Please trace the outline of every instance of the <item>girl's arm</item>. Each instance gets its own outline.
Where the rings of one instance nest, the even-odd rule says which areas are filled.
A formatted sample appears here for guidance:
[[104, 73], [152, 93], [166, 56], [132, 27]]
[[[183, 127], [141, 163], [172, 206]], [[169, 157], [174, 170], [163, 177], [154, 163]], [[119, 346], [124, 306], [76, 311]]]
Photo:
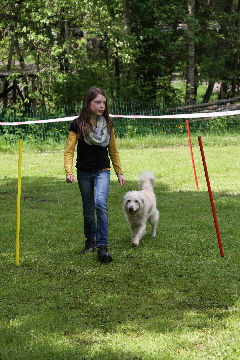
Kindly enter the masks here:
[[66, 175], [66, 181], [68, 182], [72, 182], [74, 179], [72, 170], [73, 158], [76, 144], [77, 144], [78, 139], [78, 135], [74, 132], [70, 131], [68, 137], [65, 149], [64, 156], [64, 167]]
[[113, 128], [110, 135], [110, 139], [108, 147], [109, 155], [115, 172], [118, 177], [118, 179], [120, 186], [124, 185], [124, 184], [126, 180], [123, 175], [123, 171], [122, 171], [120, 159], [119, 154], [117, 147], [116, 137], [115, 136]]

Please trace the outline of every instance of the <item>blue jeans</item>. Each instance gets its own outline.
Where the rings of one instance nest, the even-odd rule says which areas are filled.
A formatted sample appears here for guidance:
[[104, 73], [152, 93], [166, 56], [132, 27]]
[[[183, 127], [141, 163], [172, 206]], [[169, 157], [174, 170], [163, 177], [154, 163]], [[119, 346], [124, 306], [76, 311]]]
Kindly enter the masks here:
[[[96, 239], [96, 247], [104, 245], [108, 246], [108, 206], [107, 202], [109, 190], [110, 180], [110, 170], [103, 170], [96, 172], [90, 172], [78, 170], [77, 175], [78, 182], [83, 204], [84, 228], [85, 239]], [[97, 222], [96, 224], [95, 217], [95, 210], [96, 212]]]

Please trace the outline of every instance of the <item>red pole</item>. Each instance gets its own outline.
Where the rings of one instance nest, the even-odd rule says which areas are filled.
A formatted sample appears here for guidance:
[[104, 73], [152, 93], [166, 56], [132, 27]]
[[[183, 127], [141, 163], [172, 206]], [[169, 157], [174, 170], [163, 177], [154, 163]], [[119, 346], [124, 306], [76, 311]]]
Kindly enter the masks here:
[[203, 165], [205, 173], [206, 180], [207, 184], [210, 201], [213, 215], [216, 232], [218, 240], [219, 247], [220, 251], [220, 254], [223, 258], [224, 254], [220, 233], [218, 225], [218, 221], [217, 219], [216, 212], [214, 204], [214, 201], [211, 189], [206, 162], [203, 148], [202, 141], [201, 137], [199, 135], [198, 140], [199, 144], [202, 158]]
[[195, 182], [196, 186], [196, 189], [199, 190], [198, 183], [198, 181], [196, 171], [195, 165], [193, 152], [192, 147], [192, 143], [190, 133], [190, 129], [189, 122], [190, 121], [186, 120], [186, 127], [188, 134], [188, 141], [190, 149], [190, 153], [192, 161], [192, 165], [193, 169]]

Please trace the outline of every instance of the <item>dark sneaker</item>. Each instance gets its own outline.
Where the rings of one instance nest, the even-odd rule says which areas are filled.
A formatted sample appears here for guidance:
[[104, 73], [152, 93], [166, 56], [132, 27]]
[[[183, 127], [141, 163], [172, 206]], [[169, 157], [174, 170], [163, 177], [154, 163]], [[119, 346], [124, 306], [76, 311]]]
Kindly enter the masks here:
[[85, 246], [82, 252], [85, 253], [89, 252], [92, 248], [92, 251], [95, 251], [95, 240], [93, 239], [87, 239], [85, 242]]
[[107, 246], [100, 246], [98, 249], [98, 260], [103, 263], [107, 263], [112, 261], [113, 259], [111, 255], [108, 251], [108, 250]]

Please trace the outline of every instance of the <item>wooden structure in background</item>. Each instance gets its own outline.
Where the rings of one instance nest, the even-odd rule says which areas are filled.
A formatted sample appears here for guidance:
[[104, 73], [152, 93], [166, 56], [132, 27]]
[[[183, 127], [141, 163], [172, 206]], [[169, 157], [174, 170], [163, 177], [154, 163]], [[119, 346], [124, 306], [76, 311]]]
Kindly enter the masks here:
[[[31, 83], [32, 91], [34, 92], [36, 88], [35, 80], [37, 76], [37, 74], [35, 70], [31, 69], [16, 69], [14, 70], [9, 70], [11, 71], [4, 70], [0, 70], [0, 79], [4, 79], [3, 86], [3, 90], [0, 94], [0, 100], [2, 99], [3, 103], [3, 107], [6, 107], [8, 104], [9, 96], [10, 92], [12, 94], [11, 99], [12, 99], [12, 103], [15, 104], [17, 100], [17, 96], [21, 96], [20, 97], [23, 102], [26, 98], [26, 94], [20, 89], [19, 84], [19, 79], [25, 77], [29, 78], [31, 79]], [[11, 82], [7, 80], [8, 76], [13, 75], [13, 74], [17, 74], [17, 79], [12, 80], [12, 82]], [[22, 85], [24, 89], [28, 88], [28, 84], [25, 80]]]

